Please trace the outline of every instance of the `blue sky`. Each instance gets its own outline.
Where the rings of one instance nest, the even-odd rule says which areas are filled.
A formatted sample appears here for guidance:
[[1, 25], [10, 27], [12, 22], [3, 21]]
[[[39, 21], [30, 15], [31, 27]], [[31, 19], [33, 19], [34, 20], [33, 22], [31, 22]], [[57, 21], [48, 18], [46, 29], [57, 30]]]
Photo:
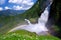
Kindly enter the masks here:
[[18, 10], [27, 10], [33, 6], [36, 1], [37, 0], [0, 0], [0, 11], [9, 9]]

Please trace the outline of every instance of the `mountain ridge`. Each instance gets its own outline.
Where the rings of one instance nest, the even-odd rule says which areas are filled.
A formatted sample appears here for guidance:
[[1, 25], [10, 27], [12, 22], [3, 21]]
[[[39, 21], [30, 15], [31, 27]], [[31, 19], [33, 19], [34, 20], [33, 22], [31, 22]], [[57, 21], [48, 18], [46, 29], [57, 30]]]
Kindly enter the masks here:
[[6, 10], [0, 11], [0, 15], [10, 16], [13, 15], [21, 14], [25, 12], [27, 10], [11, 10], [10, 9]]

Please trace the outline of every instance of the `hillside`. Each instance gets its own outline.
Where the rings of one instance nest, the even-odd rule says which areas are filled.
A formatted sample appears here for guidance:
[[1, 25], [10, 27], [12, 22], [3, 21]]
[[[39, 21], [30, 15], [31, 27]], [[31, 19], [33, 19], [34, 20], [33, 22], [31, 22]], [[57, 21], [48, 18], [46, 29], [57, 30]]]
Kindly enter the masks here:
[[61, 40], [59, 38], [49, 35], [43, 36], [39, 36], [34, 33], [31, 33], [27, 31], [24, 30], [20, 30], [15, 32], [9, 33], [8, 34], [1, 36], [0, 34], [0, 40]]
[[0, 11], [0, 16], [13, 16], [21, 14], [25, 12], [25, 10], [14, 10], [6, 9], [8, 10], [4, 10]]
[[[12, 16], [1, 15], [0, 18], [0, 34], [4, 34], [5, 33], [11, 29], [15, 27], [19, 24], [21, 25], [26, 23], [24, 21], [25, 18], [29, 19], [33, 22], [35, 22], [37, 20], [38, 16], [38, 9], [39, 11], [38, 5], [39, 7], [38, 2], [36, 2], [34, 6], [30, 9], [21, 14], [19, 13], [18, 15]], [[9, 12], [8, 11], [8, 13], [9, 13]], [[35, 14], [35, 15], [34, 16], [34, 14]], [[36, 20], [35, 21], [35, 19], [36, 19]]]

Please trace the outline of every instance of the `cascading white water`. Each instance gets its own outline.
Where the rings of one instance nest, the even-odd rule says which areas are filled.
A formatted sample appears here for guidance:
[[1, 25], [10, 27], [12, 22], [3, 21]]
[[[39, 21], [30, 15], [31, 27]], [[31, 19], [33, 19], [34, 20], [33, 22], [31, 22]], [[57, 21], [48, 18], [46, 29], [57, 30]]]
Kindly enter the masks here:
[[30, 26], [31, 22], [29, 20], [25, 19], [25, 20]]
[[15, 30], [23, 30], [21, 29], [26, 30], [31, 32], [35, 32], [37, 34], [44, 34], [41, 32], [45, 32], [48, 31], [48, 30], [45, 25], [46, 25], [47, 21], [48, 21], [48, 17], [50, 9], [50, 5], [53, 3], [51, 1], [50, 4], [45, 8], [44, 12], [43, 12], [38, 20], [38, 23], [34, 24], [30, 23], [30, 21], [26, 19], [24, 20], [28, 22], [28, 25], [21, 25], [9, 31], [11, 32]]
[[43, 12], [38, 20], [38, 23], [42, 23], [46, 24], [46, 23], [48, 20], [49, 13], [50, 9], [50, 5], [53, 3], [51, 3], [45, 8], [44, 12]]

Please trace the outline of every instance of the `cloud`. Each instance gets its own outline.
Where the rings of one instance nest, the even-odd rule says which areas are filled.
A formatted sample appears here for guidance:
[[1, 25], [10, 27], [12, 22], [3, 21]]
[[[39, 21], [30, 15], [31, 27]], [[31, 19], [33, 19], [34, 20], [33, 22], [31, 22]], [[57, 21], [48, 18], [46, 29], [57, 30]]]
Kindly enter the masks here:
[[[7, 0], [0, 0], [0, 5], [2, 5], [0, 8], [0, 10], [5, 10], [9, 9], [16, 10], [26, 10], [30, 9], [33, 5], [34, 4], [33, 0], [8, 0], [9, 4], [8, 3], [5, 7], [4, 3], [5, 5]], [[4, 5], [4, 6], [3, 7], [3, 5]]]
[[13, 6], [13, 8], [11, 9], [18, 10], [27, 10], [31, 7], [27, 7], [19, 6]]
[[23, 0], [10, 0], [7, 2], [12, 3], [20, 4]]
[[0, 7], [0, 11], [4, 10], [2, 9], [4, 8]]
[[9, 0], [8, 2], [10, 3], [21, 4], [19, 5], [24, 4], [29, 5], [33, 5], [35, 3], [31, 0]]
[[[17, 6], [13, 6], [13, 9], [18, 10], [27, 10], [33, 6], [34, 2], [31, 0], [10, 0], [8, 1], [9, 3], [20, 4]], [[22, 6], [19, 6], [20, 5]]]
[[0, 5], [1, 5], [5, 3], [5, 0], [0, 0]]
[[[20, 5], [15, 5], [12, 7], [5, 6], [4, 9], [5, 10], [9, 9], [16, 10], [27, 10], [31, 8], [31, 6], [26, 6], [28, 5], [24, 6], [26, 5], [18, 6]], [[0, 9], [1, 10], [2, 10], [1, 6]]]
[[22, 4], [31, 5], [31, 6], [35, 3], [31, 1], [33, 0], [24, 0], [22, 3]]
[[13, 6], [13, 9], [16, 10], [21, 10], [23, 8], [19, 6]]
[[6, 5], [5, 10], [10, 9], [11, 9], [11, 8], [7, 6]]

